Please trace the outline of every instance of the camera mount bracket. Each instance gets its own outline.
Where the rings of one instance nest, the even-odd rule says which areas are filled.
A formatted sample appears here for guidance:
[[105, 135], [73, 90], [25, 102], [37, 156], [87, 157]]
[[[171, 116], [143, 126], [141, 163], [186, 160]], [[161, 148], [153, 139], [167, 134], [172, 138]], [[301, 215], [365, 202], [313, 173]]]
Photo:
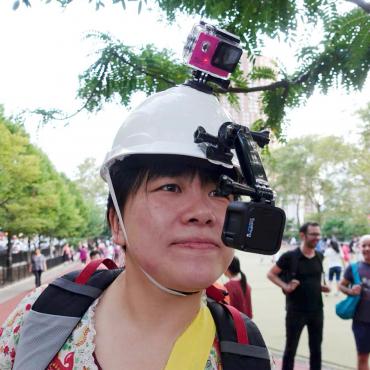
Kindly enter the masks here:
[[226, 80], [212, 76], [204, 72], [198, 70], [194, 70], [192, 73], [193, 78], [185, 82], [185, 85], [192, 87], [203, 92], [209, 93], [213, 93], [213, 89], [212, 88], [208, 83], [209, 82], [215, 83], [216, 84], [224, 90], [227, 91], [228, 88], [230, 84], [230, 80]]
[[239, 161], [242, 174], [247, 185], [236, 182], [226, 176], [221, 176], [218, 190], [220, 194], [225, 195], [233, 194], [250, 196], [253, 200], [259, 202], [274, 203], [274, 194], [269, 185], [261, 160], [255, 147], [256, 142], [258, 146], [263, 147], [269, 143], [269, 135], [268, 131], [252, 132], [247, 127], [230, 122], [225, 122], [220, 128], [217, 137], [207, 133], [201, 125], [194, 133], [194, 142], [198, 143], [209, 159], [223, 162], [228, 164], [232, 164], [233, 154], [230, 149], [235, 149]]

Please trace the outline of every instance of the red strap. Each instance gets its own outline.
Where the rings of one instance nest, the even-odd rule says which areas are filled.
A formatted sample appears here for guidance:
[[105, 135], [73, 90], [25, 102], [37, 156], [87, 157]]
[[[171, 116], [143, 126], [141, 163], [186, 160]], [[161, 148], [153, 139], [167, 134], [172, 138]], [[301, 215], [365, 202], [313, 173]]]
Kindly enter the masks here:
[[241, 344], [249, 344], [249, 341], [245, 324], [240, 312], [234, 307], [225, 303], [224, 300], [226, 291], [218, 288], [212, 285], [206, 289], [207, 296], [213, 299], [218, 302], [222, 303], [223, 305], [229, 312], [232, 317], [234, 324], [237, 336], [237, 342]]
[[87, 265], [85, 267], [76, 278], [75, 281], [78, 284], [82, 284], [82, 285], [86, 284], [92, 275], [98, 268], [100, 264], [104, 264], [108, 269], [116, 269], [118, 268], [114, 261], [108, 258], [104, 258], [106, 259], [99, 259], [92, 261]]
[[227, 296], [227, 291], [220, 289], [213, 285], [212, 285], [206, 289], [206, 295], [214, 300], [218, 302], [224, 302], [225, 296], [226, 294]]
[[234, 307], [230, 305], [224, 304], [223, 306], [228, 310], [231, 315], [233, 319], [236, 331], [237, 337], [237, 342], [241, 344], [249, 344], [249, 340], [245, 324], [240, 312]]

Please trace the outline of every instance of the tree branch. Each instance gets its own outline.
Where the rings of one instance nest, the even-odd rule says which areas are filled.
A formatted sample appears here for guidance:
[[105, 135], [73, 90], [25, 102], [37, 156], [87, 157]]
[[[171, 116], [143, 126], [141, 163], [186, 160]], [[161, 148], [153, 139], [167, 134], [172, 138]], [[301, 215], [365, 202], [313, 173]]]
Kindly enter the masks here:
[[347, 0], [345, 1], [351, 2], [355, 4], [364, 10], [365, 12], [370, 14], [370, 3], [369, 3], [364, 0]]
[[213, 89], [217, 93], [247, 93], [263, 91], [270, 91], [274, 90], [278, 88], [284, 88], [286, 91], [290, 86], [300, 84], [306, 81], [310, 75], [311, 71], [310, 71], [303, 74], [296, 79], [292, 80], [285, 79], [271, 83], [271, 84], [246, 88], [236, 87], [230, 87], [226, 90], [222, 89]]
[[[66, 115], [62, 117], [56, 117], [54, 114], [56, 113], [52, 113], [51, 117], [47, 120], [51, 119], [59, 121], [69, 120], [78, 114], [87, 107], [87, 106], [94, 96], [96, 92], [96, 88], [102, 83], [102, 80], [107, 69], [107, 65], [104, 65], [103, 72], [100, 78], [95, 85], [94, 89], [93, 89], [83, 105], [73, 113], [69, 115]], [[44, 113], [39, 111], [40, 110], [34, 110], [36, 111], [32, 111], [32, 113], [41, 114], [41, 115], [45, 115]]]
[[176, 82], [168, 79], [162, 76], [163, 75], [158, 75], [150, 72], [146, 70], [145, 69], [131, 63], [122, 56], [119, 54], [114, 50], [112, 50], [112, 55], [116, 56], [120, 61], [130, 66], [135, 70], [140, 72], [146, 75], [163, 81], [172, 86], [176, 86], [177, 84]]
[[0, 207], [2, 207], [11, 199], [9, 198], [6, 199], [1, 201], [0, 203]]
[[229, 87], [226, 91], [224, 90], [215, 90], [216, 92], [241, 93], [247, 93], [263, 91], [269, 91], [274, 90], [278, 88], [287, 88], [291, 83], [287, 80], [283, 80], [272, 83], [268, 85], [249, 87], [250, 88], [233, 87]]

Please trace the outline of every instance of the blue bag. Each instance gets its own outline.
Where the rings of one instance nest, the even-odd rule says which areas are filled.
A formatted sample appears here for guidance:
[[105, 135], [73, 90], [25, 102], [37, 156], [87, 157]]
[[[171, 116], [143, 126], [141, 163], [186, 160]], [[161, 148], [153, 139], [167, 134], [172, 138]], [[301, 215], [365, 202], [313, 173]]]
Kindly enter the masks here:
[[[352, 296], [348, 295], [345, 299], [341, 301], [336, 304], [336, 313], [340, 318], [345, 319], [349, 319], [353, 318], [356, 310], [357, 304], [359, 303], [360, 299], [360, 295]], [[358, 270], [358, 263], [352, 263], [351, 265], [354, 282], [353, 284], [360, 284], [361, 282]]]

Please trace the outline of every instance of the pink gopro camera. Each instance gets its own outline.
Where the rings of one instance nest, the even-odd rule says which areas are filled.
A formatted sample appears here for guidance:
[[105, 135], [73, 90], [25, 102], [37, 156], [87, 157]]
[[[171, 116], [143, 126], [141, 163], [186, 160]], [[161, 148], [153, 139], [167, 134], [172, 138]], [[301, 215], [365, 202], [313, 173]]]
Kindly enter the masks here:
[[194, 26], [186, 42], [183, 55], [186, 63], [190, 66], [205, 73], [221, 79], [227, 80], [236, 67], [243, 52], [241, 47], [239, 46], [240, 40], [237, 36], [201, 21], [199, 24]]

